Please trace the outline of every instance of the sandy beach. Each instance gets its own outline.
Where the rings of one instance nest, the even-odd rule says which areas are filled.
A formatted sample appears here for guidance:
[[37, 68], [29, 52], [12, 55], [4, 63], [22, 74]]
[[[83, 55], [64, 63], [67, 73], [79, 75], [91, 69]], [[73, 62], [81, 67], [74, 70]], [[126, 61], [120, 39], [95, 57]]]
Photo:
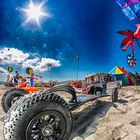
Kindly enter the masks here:
[[[119, 99], [118, 103], [112, 103], [110, 97], [101, 99], [99, 99], [96, 101], [87, 103], [82, 106], [73, 112], [74, 123], [73, 130], [71, 135], [71, 139], [76, 140], [140, 140], [140, 87], [131, 86], [129, 87], [123, 87], [123, 88], [119, 90]], [[3, 122], [5, 114], [2, 110], [1, 105], [0, 106], [0, 136], [1, 134], [0, 140], [3, 140], [2, 134], [3, 128]], [[0, 101], [2, 97], [2, 94], [8, 89], [1, 85], [0, 90]]]

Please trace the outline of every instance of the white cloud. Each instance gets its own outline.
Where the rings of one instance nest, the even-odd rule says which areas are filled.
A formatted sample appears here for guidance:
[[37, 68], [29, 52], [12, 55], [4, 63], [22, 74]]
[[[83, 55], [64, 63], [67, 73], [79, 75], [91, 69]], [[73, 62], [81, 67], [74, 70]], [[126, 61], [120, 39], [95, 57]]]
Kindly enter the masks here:
[[56, 67], [60, 67], [61, 65], [60, 61], [59, 60], [55, 60], [50, 58], [42, 58], [37, 64], [34, 68], [34, 70], [42, 72], [49, 70], [51, 68]]
[[23, 68], [30, 67], [34, 67], [32, 66], [36, 65], [37, 61], [38, 63], [40, 59], [38, 57], [33, 59], [28, 59], [23, 62], [22, 64]]
[[9, 74], [11, 79], [14, 75], [13, 74], [8, 72], [5, 68], [1, 67], [0, 68], [0, 81], [6, 81], [7, 79], [7, 77]]
[[34, 71], [40, 72], [44, 72], [49, 70], [50, 68], [57, 67], [61, 66], [61, 64], [59, 60], [55, 60], [50, 58], [43, 58], [39, 59], [38, 57], [33, 59], [28, 59], [24, 62], [22, 66], [24, 67], [22, 68], [30, 67], [34, 69]]
[[0, 73], [7, 75], [8, 73], [8, 71], [2, 67], [0, 67]]
[[15, 64], [15, 65], [23, 63], [29, 56], [29, 54], [27, 53], [25, 53], [20, 50], [14, 48], [10, 48], [4, 47], [6, 48], [0, 49], [0, 63], [3, 64]]
[[[24, 53], [23, 51], [13, 48], [8, 48], [4, 47], [6, 48], [0, 49], [0, 64], [7, 65], [15, 65], [19, 64], [24, 68], [31, 67], [35, 70], [34, 71], [40, 72], [44, 72], [50, 69], [51, 68], [56, 67], [60, 67], [61, 65], [60, 61], [58, 60], [57, 60], [50, 58], [42, 58], [38, 56], [34, 55], [30, 53]], [[0, 71], [3, 71], [4, 73], [4, 69], [0, 69]]]
[[10, 77], [13, 77], [13, 74], [8, 72], [7, 70], [2, 67], [0, 67], [0, 81], [5, 81], [7, 79], [7, 75], [10, 75]]

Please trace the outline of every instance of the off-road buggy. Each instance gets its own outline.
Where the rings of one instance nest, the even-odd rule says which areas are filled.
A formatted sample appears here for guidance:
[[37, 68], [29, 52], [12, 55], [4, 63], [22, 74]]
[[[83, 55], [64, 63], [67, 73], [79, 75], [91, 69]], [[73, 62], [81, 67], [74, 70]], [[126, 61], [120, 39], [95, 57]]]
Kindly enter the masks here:
[[[35, 93], [41, 91], [41, 89], [40, 88], [28, 86], [28, 82], [26, 82], [28, 81], [24, 82], [11, 89], [6, 91], [3, 95], [1, 103], [2, 103], [2, 108], [5, 113], [7, 113], [10, 108], [17, 100], [26, 95], [29, 94]], [[61, 85], [53, 87], [49, 89], [47, 90], [51, 92], [56, 92], [54, 93], [61, 91], [62, 93], [62, 91], [72, 94], [72, 96], [68, 97], [72, 100], [74, 100], [70, 98], [76, 98], [75, 91], [71, 86], [67, 85]]]
[[[46, 91], [41, 91], [31, 94], [27, 94], [15, 102], [10, 109], [7, 114], [4, 123], [4, 139], [7, 140], [69, 140], [73, 124], [72, 111], [76, 109], [80, 106], [87, 102], [95, 100], [99, 98], [111, 96], [106, 93], [95, 95], [89, 95], [79, 94], [78, 97], [74, 88], [68, 85], [60, 85], [55, 87], [54, 87]], [[112, 95], [112, 100], [113, 102], [118, 100], [118, 89], [114, 88], [111, 97]], [[69, 100], [64, 100], [66, 99], [59, 96], [54, 92], [60, 92], [62, 94], [69, 93], [71, 97]]]

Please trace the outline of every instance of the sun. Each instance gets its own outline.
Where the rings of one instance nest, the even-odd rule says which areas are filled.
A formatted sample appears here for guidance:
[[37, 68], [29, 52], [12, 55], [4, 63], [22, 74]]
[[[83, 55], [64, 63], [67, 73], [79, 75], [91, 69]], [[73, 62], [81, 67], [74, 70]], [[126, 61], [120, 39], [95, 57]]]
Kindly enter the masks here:
[[47, 1], [43, 1], [39, 4], [38, 5], [32, 2], [34, 1], [30, 0], [28, 7], [29, 8], [18, 8], [19, 11], [22, 11], [26, 13], [27, 14], [27, 18], [23, 23], [23, 25], [31, 21], [35, 21], [38, 27], [40, 27], [40, 21], [41, 17], [50, 17], [50, 14], [47, 12], [43, 12], [43, 7], [46, 2]]
[[42, 12], [40, 8], [41, 7], [37, 7], [32, 4], [31, 6], [30, 4], [28, 11], [27, 12], [28, 14], [30, 19], [35, 19], [35, 20], [40, 18], [41, 14], [42, 16]]

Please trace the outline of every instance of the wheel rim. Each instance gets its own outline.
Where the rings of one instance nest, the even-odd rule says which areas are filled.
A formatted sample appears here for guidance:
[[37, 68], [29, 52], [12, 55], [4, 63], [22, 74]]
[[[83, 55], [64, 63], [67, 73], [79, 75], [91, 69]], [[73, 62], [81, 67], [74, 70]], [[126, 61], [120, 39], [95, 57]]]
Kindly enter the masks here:
[[66, 130], [66, 122], [63, 115], [59, 112], [55, 111], [44, 111], [46, 112], [42, 112], [35, 116], [30, 122], [26, 130], [26, 139], [29, 140], [29, 139], [32, 140], [62, 140]]

